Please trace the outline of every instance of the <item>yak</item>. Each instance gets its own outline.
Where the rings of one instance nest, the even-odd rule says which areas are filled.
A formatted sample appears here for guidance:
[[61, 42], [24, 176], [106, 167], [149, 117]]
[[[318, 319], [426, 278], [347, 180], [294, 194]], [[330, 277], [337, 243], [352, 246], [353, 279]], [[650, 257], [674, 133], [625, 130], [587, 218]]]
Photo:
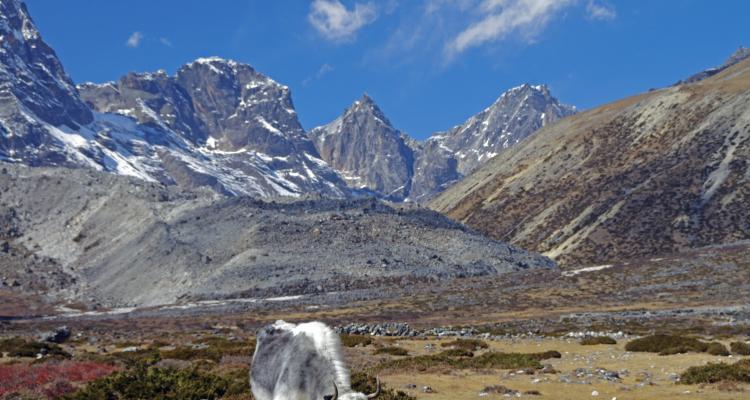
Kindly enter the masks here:
[[322, 322], [313, 322], [294, 324], [279, 320], [273, 324], [261, 328], [256, 334], [256, 347], [250, 372], [250, 383], [252, 392], [256, 400], [357, 400], [374, 399], [380, 394], [381, 388], [378, 378], [376, 393], [366, 394], [352, 391], [350, 384], [350, 375], [343, 360], [340, 337], [329, 327]]

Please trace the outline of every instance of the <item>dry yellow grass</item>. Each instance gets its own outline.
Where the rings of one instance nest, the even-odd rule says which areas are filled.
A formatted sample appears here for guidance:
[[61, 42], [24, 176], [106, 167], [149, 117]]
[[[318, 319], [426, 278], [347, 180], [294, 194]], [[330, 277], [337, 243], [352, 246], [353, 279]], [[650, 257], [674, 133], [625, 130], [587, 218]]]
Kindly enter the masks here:
[[[675, 384], [670, 379], [670, 374], [679, 374], [691, 366], [720, 361], [731, 362], [740, 359], [693, 353], [665, 356], [647, 353], [632, 353], [624, 351], [625, 339], [616, 345], [581, 346], [576, 339], [549, 338], [541, 340], [517, 340], [489, 341], [489, 351], [520, 352], [525, 353], [559, 350], [563, 358], [543, 361], [558, 370], [559, 374], [542, 374], [528, 375], [511, 371], [496, 370], [490, 371], [455, 371], [445, 374], [422, 374], [411, 371], [403, 374], [391, 374], [380, 377], [390, 387], [402, 390], [421, 399], [449, 400], [476, 399], [483, 388], [494, 385], [500, 385], [522, 392], [533, 390], [539, 391], [543, 396], [522, 396], [528, 398], [564, 400], [595, 399], [641, 399], [645, 400], [682, 399], [750, 399], [750, 385], [738, 385], [744, 392], [722, 392], [714, 385], [703, 386]], [[565, 374], [569, 374], [577, 368], [595, 369], [600, 368], [618, 372], [628, 371], [618, 383], [593, 378], [591, 384], [569, 383], [561, 382], [560, 377]], [[427, 354], [441, 351], [440, 343], [450, 339], [430, 340], [400, 340], [394, 343], [407, 350], [414, 355]], [[643, 373], [650, 373], [652, 384], [642, 384]], [[421, 393], [422, 386], [430, 386], [436, 393]], [[435, 350], [424, 348], [427, 343], [435, 344]], [[500, 394], [489, 394], [487, 398], [503, 398]], [[415, 390], [406, 387], [410, 384], [418, 385]], [[598, 396], [591, 396], [594, 391], [598, 392]]]

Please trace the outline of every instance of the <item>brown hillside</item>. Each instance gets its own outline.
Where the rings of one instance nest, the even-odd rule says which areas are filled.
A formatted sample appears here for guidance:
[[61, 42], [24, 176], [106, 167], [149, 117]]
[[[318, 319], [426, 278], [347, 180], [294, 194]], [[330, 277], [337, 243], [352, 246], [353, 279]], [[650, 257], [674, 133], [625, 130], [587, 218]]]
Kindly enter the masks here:
[[614, 102], [568, 118], [545, 128], [512, 150], [500, 154], [480, 169], [445, 192], [431, 203], [432, 207], [489, 235], [551, 256], [563, 265], [604, 263], [622, 258], [680, 251], [693, 247], [750, 238], [750, 59], [704, 81], [655, 91]]

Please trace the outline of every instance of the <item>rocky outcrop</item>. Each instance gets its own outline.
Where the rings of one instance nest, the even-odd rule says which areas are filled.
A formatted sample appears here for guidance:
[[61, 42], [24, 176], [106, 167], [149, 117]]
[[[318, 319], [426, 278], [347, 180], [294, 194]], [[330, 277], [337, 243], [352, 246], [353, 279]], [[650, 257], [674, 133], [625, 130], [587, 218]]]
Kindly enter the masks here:
[[380, 194], [385, 198], [402, 200], [409, 195], [413, 171], [414, 151], [408, 144], [405, 135], [393, 127], [381, 110], [366, 93], [351, 105], [341, 116], [329, 124], [311, 130], [309, 134], [322, 158], [342, 175], [350, 186], [360, 189], [366, 189]]

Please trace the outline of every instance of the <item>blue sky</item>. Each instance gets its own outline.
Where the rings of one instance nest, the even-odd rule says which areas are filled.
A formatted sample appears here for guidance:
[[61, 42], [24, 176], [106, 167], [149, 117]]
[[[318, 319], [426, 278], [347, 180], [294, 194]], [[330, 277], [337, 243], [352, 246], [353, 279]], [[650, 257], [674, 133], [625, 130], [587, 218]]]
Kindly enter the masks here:
[[547, 83], [558, 99], [585, 109], [670, 83], [721, 62], [740, 45], [750, 46], [750, 1], [670, 0], [322, 0], [209, 0], [131, 0], [127, 1], [49, 0], [27, 0], [27, 5], [45, 40], [55, 49], [75, 82], [115, 80], [127, 72], [165, 69], [172, 74], [180, 65], [202, 56], [219, 56], [247, 63], [290, 88], [303, 126], [308, 129], [332, 120], [365, 91], [371, 95], [398, 128], [418, 138], [452, 127], [492, 103], [504, 90], [522, 83]]

